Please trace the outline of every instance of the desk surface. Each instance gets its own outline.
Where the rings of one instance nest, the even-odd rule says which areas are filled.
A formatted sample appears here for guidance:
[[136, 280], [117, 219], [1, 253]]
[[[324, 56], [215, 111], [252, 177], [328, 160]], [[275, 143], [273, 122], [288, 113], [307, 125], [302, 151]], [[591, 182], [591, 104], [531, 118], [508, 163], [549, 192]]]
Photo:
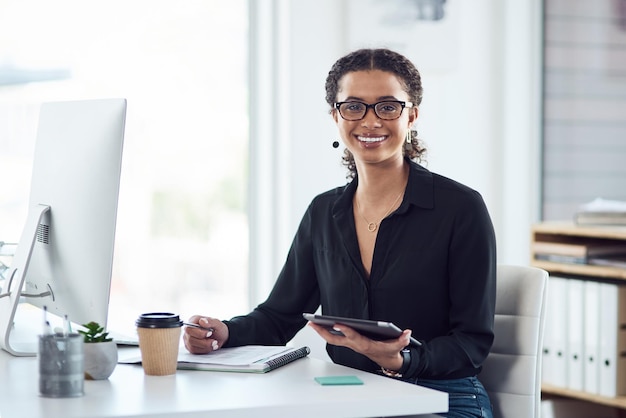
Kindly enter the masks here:
[[[311, 358], [302, 359], [265, 374], [254, 374], [179, 370], [176, 375], [159, 377], [144, 375], [142, 366], [118, 364], [112, 376], [105, 381], [85, 381], [85, 396], [78, 398], [54, 399], [40, 397], [38, 393], [38, 359], [33, 357], [14, 357], [0, 349], [0, 418], [144, 417], [169, 417], [175, 415], [182, 418], [214, 416], [222, 418], [255, 416], [257, 418], [274, 417], [358, 417], [424, 414], [447, 411], [449, 397], [444, 393]], [[358, 375], [364, 382], [363, 386], [321, 386], [313, 380], [315, 376]], [[121, 349], [121, 355], [126, 355], [129, 349]]]

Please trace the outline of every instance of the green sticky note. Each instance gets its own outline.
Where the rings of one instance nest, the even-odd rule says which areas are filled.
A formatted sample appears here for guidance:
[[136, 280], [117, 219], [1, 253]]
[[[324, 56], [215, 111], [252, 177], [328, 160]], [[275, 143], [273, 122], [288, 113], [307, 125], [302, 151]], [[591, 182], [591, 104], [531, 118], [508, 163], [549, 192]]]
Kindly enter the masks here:
[[322, 385], [362, 385], [363, 381], [356, 376], [325, 376], [323, 377], [314, 377], [315, 381]]

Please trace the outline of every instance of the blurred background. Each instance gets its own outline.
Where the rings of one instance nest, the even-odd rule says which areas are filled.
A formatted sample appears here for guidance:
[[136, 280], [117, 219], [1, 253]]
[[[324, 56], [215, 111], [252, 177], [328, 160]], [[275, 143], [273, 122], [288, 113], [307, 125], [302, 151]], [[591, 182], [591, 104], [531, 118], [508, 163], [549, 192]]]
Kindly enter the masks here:
[[0, 0], [0, 241], [18, 242], [26, 215], [31, 165], [39, 106], [46, 101], [115, 97], [127, 97], [128, 104], [109, 321], [110, 328], [131, 331], [138, 312], [169, 309], [186, 317], [199, 312], [225, 319], [247, 311], [265, 298], [279, 272], [302, 214], [314, 195], [347, 182], [340, 161], [342, 148], [332, 149], [332, 142], [339, 139], [324, 99], [324, 80], [335, 59], [356, 48], [387, 46], [406, 54], [421, 71], [425, 94], [416, 127], [428, 150], [426, 167], [478, 190], [484, 196], [497, 232], [499, 263], [529, 264], [530, 226], [540, 220], [571, 219], [578, 206], [597, 197], [626, 200], [625, 132], [626, 98], [626, 8], [622, 0], [471, 0], [318, 0], [312, 1], [256, 0], [144, 0], [97, 2], [81, 0]]

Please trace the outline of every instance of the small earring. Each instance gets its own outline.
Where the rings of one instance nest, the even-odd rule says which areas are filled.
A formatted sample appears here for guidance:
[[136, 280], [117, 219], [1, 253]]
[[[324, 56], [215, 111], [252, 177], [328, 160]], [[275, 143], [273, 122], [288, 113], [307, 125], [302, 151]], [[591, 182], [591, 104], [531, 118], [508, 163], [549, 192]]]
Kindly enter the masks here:
[[339, 143], [338, 141], [334, 141], [332, 144], [333, 148], [337, 148], [339, 147]]
[[412, 148], [412, 139], [413, 135], [412, 134], [412, 130], [408, 130], [405, 139], [405, 149], [407, 152], [411, 150]]

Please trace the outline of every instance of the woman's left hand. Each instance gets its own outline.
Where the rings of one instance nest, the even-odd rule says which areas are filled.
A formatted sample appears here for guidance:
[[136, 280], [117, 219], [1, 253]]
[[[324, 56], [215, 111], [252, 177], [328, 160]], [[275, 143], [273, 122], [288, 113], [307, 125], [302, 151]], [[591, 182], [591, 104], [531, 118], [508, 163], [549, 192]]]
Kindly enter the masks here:
[[364, 336], [348, 326], [341, 324], [336, 324], [332, 327], [335, 331], [339, 331], [344, 335], [339, 335], [332, 333], [324, 327], [310, 322], [307, 324], [313, 328], [316, 332], [330, 344], [338, 346], [344, 346], [364, 355], [382, 367], [391, 370], [400, 370], [402, 363], [402, 356], [400, 352], [410, 344], [411, 330], [405, 330], [398, 338], [381, 341], [373, 340]]

